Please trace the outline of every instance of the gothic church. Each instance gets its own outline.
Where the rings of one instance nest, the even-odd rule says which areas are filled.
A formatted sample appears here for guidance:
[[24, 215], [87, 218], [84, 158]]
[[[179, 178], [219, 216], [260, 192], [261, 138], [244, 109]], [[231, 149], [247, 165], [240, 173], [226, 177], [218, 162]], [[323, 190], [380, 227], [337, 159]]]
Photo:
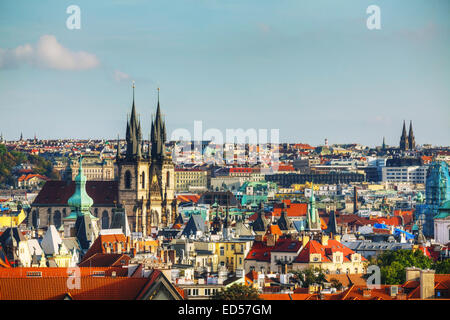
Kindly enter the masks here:
[[156, 115], [152, 121], [150, 139], [150, 144], [146, 153], [144, 151], [140, 121], [137, 117], [134, 98], [134, 84], [133, 86], [133, 98], [131, 114], [127, 122], [126, 135], [126, 153], [122, 156], [119, 146], [117, 150], [118, 184], [118, 203], [123, 205], [127, 214], [131, 230], [135, 232], [140, 232], [145, 236], [150, 234], [152, 227], [163, 227], [170, 226], [175, 220], [177, 207], [174, 188], [174, 166], [170, 156], [165, 153], [166, 129], [161, 113], [158, 88], [158, 99]]

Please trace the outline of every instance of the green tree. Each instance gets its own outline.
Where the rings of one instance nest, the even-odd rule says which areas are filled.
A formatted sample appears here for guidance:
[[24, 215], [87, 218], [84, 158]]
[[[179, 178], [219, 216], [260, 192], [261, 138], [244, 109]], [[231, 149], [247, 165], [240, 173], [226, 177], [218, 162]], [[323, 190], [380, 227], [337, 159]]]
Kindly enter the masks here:
[[341, 290], [343, 287], [343, 285], [339, 280], [335, 279], [331, 279], [330, 284], [331, 282], [331, 287], [338, 289], [336, 290]]
[[444, 259], [446, 260], [438, 261], [434, 264], [433, 269], [435, 270], [436, 274], [450, 274], [450, 259]]
[[322, 270], [323, 269], [310, 267], [310, 268], [305, 269], [300, 271], [293, 271], [294, 276], [296, 280], [300, 283], [303, 288], [308, 288], [309, 286], [313, 284], [317, 284], [321, 285], [325, 282], [327, 282], [325, 275]]
[[14, 179], [12, 173], [12, 168], [23, 163], [31, 164], [35, 172], [39, 174], [44, 175], [51, 179], [60, 179], [59, 175], [53, 170], [53, 166], [51, 161], [47, 160], [41, 156], [28, 154], [12, 150], [13, 151], [8, 151], [5, 145], [0, 144], [0, 186], [10, 185], [14, 185]]
[[433, 261], [425, 255], [419, 250], [411, 251], [413, 250], [398, 250], [394, 251], [386, 251], [375, 259], [371, 259], [371, 264], [374, 264], [380, 267], [382, 284], [403, 284], [406, 279], [406, 267], [415, 267], [423, 269], [430, 269], [433, 265]]
[[218, 300], [260, 300], [258, 291], [255, 288], [246, 286], [242, 284], [234, 284], [231, 286], [216, 292], [211, 299]]

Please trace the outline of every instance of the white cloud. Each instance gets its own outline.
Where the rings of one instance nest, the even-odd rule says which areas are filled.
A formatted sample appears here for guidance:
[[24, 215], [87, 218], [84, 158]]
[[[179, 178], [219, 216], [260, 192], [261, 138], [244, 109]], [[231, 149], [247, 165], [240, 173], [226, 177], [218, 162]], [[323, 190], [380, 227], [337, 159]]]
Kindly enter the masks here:
[[127, 74], [118, 70], [115, 70], [114, 73], [114, 79], [118, 82], [123, 81], [121, 80], [126, 80], [130, 78], [131, 77]]
[[82, 70], [94, 68], [99, 65], [99, 61], [95, 55], [84, 51], [80, 51], [74, 52], [62, 46], [53, 35], [42, 35], [36, 45], [27, 44], [11, 49], [4, 49], [0, 48], [0, 69], [13, 68], [17, 67], [23, 64], [28, 64], [41, 68], [63, 70]]

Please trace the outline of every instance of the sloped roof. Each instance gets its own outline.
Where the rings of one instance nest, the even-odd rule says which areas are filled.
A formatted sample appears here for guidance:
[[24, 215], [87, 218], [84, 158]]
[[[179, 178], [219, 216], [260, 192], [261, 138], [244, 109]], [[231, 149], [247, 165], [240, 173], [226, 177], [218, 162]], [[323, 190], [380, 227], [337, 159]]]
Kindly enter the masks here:
[[205, 222], [202, 217], [202, 216], [197, 214], [193, 214], [188, 221], [182, 233], [184, 235], [189, 236], [191, 232], [195, 235], [197, 231], [201, 231], [204, 232], [205, 230]]
[[[355, 252], [338, 241], [337, 240], [329, 239], [326, 246], [315, 240], [311, 240], [306, 244], [297, 257], [293, 262], [300, 263], [308, 263], [310, 260], [310, 254], [315, 254], [319, 253], [322, 257], [320, 262], [332, 262], [332, 254], [339, 251], [343, 253], [343, 262], [347, 262], [351, 261], [350, 255]], [[361, 260], [363, 261], [367, 260], [361, 256]]]
[[267, 235], [271, 234], [281, 236], [282, 234], [282, 233], [279, 226], [275, 224], [272, 224], [268, 226], [267, 230], [265, 235]]
[[135, 299], [144, 286], [148, 283], [148, 279], [144, 278], [81, 277], [79, 289], [69, 289], [67, 285], [68, 281], [68, 277], [57, 277], [53, 278], [3, 278], [0, 282], [0, 299], [5, 300], [63, 300], [67, 293], [75, 300], [131, 300]]
[[191, 202], [196, 203], [199, 201], [200, 197], [200, 195], [194, 194], [179, 194], [181, 195], [177, 195], [177, 201], [180, 203], [186, 202], [189, 203]]
[[[115, 252], [117, 249], [117, 243], [127, 243], [127, 239], [125, 235], [122, 233], [118, 233], [116, 234], [101, 234], [96, 238], [94, 242], [86, 253], [83, 258], [83, 261], [87, 259], [91, 256], [97, 253], [106, 253], [106, 249], [103, 243], [112, 244], [113, 246], [114, 247], [110, 250]], [[121, 250], [124, 250], [123, 246]]]
[[46, 177], [42, 175], [38, 174], [26, 174], [28, 175], [23, 175], [18, 178], [18, 181], [27, 181], [34, 177], [38, 178], [42, 180], [48, 181], [49, 179]]
[[259, 297], [264, 300], [291, 300], [291, 298], [289, 294], [260, 294]]
[[[66, 206], [69, 198], [75, 193], [75, 181], [63, 181], [51, 180], [46, 182], [34, 201], [32, 205], [55, 205]], [[86, 181], [86, 192], [94, 200], [94, 206], [105, 205], [113, 205], [117, 203], [118, 189], [118, 181]]]
[[292, 202], [289, 200], [283, 200], [283, 203], [280, 203], [274, 204], [274, 208], [272, 214], [275, 217], [280, 217], [283, 210], [283, 204], [287, 204], [285, 210], [288, 218], [289, 217], [299, 217], [306, 216], [308, 205], [307, 203], [296, 203]]
[[254, 260], [258, 261], [269, 262], [270, 260], [270, 254], [273, 247], [269, 247], [263, 242], [259, 241], [255, 241], [245, 259], [248, 260]]
[[279, 239], [276, 243], [272, 250], [272, 252], [296, 252], [301, 248], [302, 244], [300, 241], [292, 239]]
[[124, 254], [108, 253], [110, 254], [99, 253], [95, 253], [77, 265], [80, 267], [116, 267], [123, 266], [128, 264], [130, 259], [131, 259], [128, 255]]
[[[0, 279], [9, 278], [28, 278], [28, 272], [40, 272], [43, 279], [44, 278], [57, 278], [62, 277], [67, 279], [69, 270], [70, 272], [72, 268], [48, 267], [27, 267], [17, 267], [19, 268], [0, 269]], [[106, 276], [111, 276], [112, 272], [116, 272], [116, 277], [126, 277], [128, 273], [127, 268], [117, 267], [79, 267], [79, 277], [90, 277], [96, 272], [104, 272]]]
[[37, 239], [30, 239], [27, 241], [29, 249], [31, 255], [35, 254], [39, 256], [41, 256], [43, 252], [43, 251]]
[[52, 255], [58, 252], [59, 250], [59, 245], [62, 244], [62, 240], [59, 234], [54, 225], [50, 225], [47, 230], [47, 231], [44, 236], [41, 243], [41, 246], [43, 250], [46, 255]]

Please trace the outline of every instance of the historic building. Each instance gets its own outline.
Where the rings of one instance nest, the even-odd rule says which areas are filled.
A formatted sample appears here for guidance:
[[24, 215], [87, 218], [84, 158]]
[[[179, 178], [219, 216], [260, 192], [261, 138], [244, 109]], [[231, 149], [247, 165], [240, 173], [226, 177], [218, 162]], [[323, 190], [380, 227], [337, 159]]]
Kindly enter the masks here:
[[[96, 180], [94, 181], [109, 181], [115, 179], [114, 160], [112, 159], [102, 158], [98, 156], [93, 155], [83, 156], [83, 172], [88, 181]], [[69, 158], [66, 168], [63, 174], [63, 179], [66, 180], [73, 181], [78, 173], [79, 166], [78, 161]]]
[[446, 162], [441, 161], [439, 162], [433, 162], [429, 168], [426, 180], [426, 185], [425, 204], [416, 205], [416, 219], [420, 219], [423, 224], [423, 232], [426, 237], [434, 237], [434, 219], [439, 213], [439, 209], [445, 201], [450, 200], [450, 178], [448, 166]]
[[[115, 180], [105, 181], [92, 180], [85, 183], [87, 195], [93, 200], [90, 211], [93, 216], [99, 219], [99, 228], [104, 229], [110, 228], [115, 208], [124, 207], [130, 226], [131, 232], [140, 232], [144, 236], [149, 235], [152, 227], [163, 227], [172, 225], [176, 217], [176, 208], [174, 166], [170, 157], [165, 154], [166, 128], [161, 113], [158, 93], [158, 102], [156, 115], [152, 122], [151, 129], [150, 145], [148, 151], [144, 153], [141, 125], [136, 113], [133, 85], [133, 94], [132, 111], [127, 123], [126, 134], [127, 152], [122, 155], [118, 147], [116, 158], [118, 171]], [[76, 181], [47, 181], [33, 203], [28, 221], [29, 226], [35, 229], [45, 229], [52, 224], [59, 230], [62, 226], [62, 221], [70, 215], [71, 209], [68, 200], [74, 193], [76, 189]], [[82, 168], [84, 174], [87, 168]]]
[[450, 200], [446, 200], [443, 204], [439, 209], [439, 214], [434, 217], [434, 237], [435, 241], [444, 245], [450, 242]]
[[402, 134], [400, 140], [400, 149], [405, 151], [408, 150], [414, 150], [416, 146], [415, 142], [415, 138], [413, 133], [412, 122], [411, 120], [410, 122], [409, 133], [407, 136], [405, 122], [404, 120], [403, 125]]
[[204, 170], [196, 168], [189, 169], [177, 168], [175, 171], [175, 189], [177, 192], [196, 191], [205, 191], [209, 188], [210, 174], [209, 170]]
[[131, 114], [127, 122], [126, 135], [127, 148], [124, 155], [120, 154], [119, 148], [117, 153], [118, 181], [118, 200], [125, 208], [132, 231], [142, 233], [144, 236], [150, 234], [152, 227], [165, 227], [173, 224], [176, 218], [176, 208], [174, 166], [170, 157], [165, 153], [166, 128], [161, 113], [159, 99], [159, 88], [156, 117], [152, 120], [149, 151], [144, 154], [141, 126], [136, 113], [133, 84], [133, 98]]

